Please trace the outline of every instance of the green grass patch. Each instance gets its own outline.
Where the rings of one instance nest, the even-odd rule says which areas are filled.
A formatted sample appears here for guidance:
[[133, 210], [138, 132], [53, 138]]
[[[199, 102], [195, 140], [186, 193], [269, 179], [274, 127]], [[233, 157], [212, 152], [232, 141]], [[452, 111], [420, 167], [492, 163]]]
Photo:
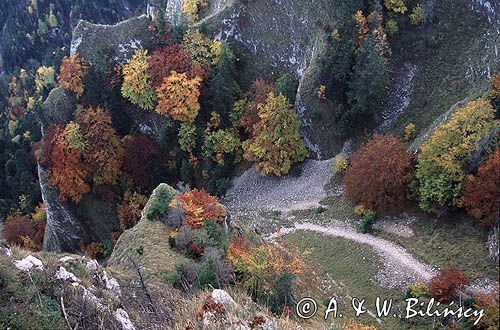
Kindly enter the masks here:
[[493, 280], [497, 280], [499, 276], [498, 266], [487, 258], [487, 251], [486, 244], [488, 232], [480, 227], [476, 221], [472, 219], [464, 217], [458, 217], [448, 220], [440, 219], [421, 219], [412, 225], [415, 235], [414, 237], [406, 238], [399, 237], [395, 235], [378, 231], [375, 235], [397, 242], [409, 252], [421, 260], [433, 266], [441, 268], [457, 268], [461, 270], [473, 280], [478, 278], [487, 277]]
[[[292, 234], [285, 236], [285, 240], [291, 242], [302, 249], [312, 250], [308, 257], [308, 262], [312, 265], [319, 267], [318, 277], [322, 280], [320, 290], [313, 295], [320, 302], [326, 305], [330, 298], [334, 295], [338, 297], [340, 311], [343, 315], [342, 320], [354, 318], [355, 314], [351, 306], [351, 301], [349, 297], [355, 297], [361, 299], [366, 299], [365, 305], [371, 312], [376, 313], [375, 300], [378, 295], [383, 299], [392, 299], [396, 302], [404, 302], [404, 293], [394, 290], [384, 289], [377, 284], [374, 279], [379, 270], [383, 265], [379, 257], [369, 246], [357, 243], [341, 238], [330, 237], [305, 231], [299, 231]], [[380, 329], [427, 329], [426, 325], [420, 324], [416, 326], [392, 317], [382, 318], [383, 324], [379, 325], [373, 317], [363, 314], [359, 320], [363, 323], [376, 325]], [[323, 314], [327, 306], [318, 305], [319, 314]], [[318, 319], [325, 315], [317, 315]]]

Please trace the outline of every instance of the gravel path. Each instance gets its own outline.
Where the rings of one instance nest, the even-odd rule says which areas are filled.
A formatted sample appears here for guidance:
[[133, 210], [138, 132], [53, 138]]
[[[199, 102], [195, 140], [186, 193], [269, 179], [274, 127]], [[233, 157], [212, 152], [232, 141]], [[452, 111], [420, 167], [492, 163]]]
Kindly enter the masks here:
[[266, 177], [262, 177], [257, 170], [253, 167], [238, 177], [233, 180], [233, 186], [229, 189], [223, 202], [230, 210], [235, 211], [248, 210], [281, 211], [285, 212], [295, 210], [308, 209], [319, 206], [319, 202], [327, 196], [327, 192], [325, 187], [329, 182], [332, 176], [331, 165], [331, 160], [306, 160], [302, 166], [302, 172], [300, 176], [295, 176], [289, 175], [281, 177], [270, 176]]
[[328, 226], [322, 226], [310, 223], [298, 223], [292, 228], [285, 228], [270, 237], [271, 239], [294, 232], [298, 230], [305, 230], [323, 234], [329, 236], [340, 237], [362, 244], [368, 244], [382, 259], [384, 266], [377, 275], [377, 282], [384, 287], [390, 288], [405, 289], [408, 285], [417, 283], [419, 281], [428, 281], [437, 272], [429, 266], [420, 262], [401, 247], [389, 241], [367, 234], [363, 234], [356, 231], [348, 225], [342, 222], [333, 220]]

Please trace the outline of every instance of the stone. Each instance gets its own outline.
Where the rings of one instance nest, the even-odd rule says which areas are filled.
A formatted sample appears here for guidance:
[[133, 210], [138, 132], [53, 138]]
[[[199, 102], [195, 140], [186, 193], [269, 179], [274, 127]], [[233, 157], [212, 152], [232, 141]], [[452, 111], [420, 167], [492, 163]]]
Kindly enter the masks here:
[[70, 262], [71, 261], [75, 260], [75, 258], [70, 256], [65, 256], [60, 258], [59, 257], [59, 261], [62, 263]]
[[219, 289], [214, 289], [214, 290], [211, 295], [213, 299], [217, 302], [222, 304], [226, 306], [234, 305], [235, 307], [236, 303], [233, 299], [226, 291]]
[[55, 274], [55, 278], [61, 280], [73, 282], [78, 282], [78, 280], [76, 276], [72, 273], [66, 270], [64, 267], [60, 266], [58, 270]]
[[98, 262], [95, 260], [89, 260], [86, 265], [86, 268], [91, 271], [97, 271], [98, 266]]
[[27, 272], [33, 270], [31, 269], [41, 270], [45, 269], [41, 260], [31, 255], [30, 255], [21, 260], [15, 260], [14, 263], [15, 267], [23, 271]]

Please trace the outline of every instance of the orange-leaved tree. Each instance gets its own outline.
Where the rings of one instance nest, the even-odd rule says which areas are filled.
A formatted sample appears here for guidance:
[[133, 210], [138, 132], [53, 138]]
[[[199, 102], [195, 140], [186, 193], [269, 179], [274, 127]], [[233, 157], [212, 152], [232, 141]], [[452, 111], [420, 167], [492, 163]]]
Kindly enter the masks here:
[[131, 228], [139, 222], [141, 218], [141, 214], [148, 200], [149, 199], [145, 196], [135, 192], [126, 192], [124, 196], [123, 202], [118, 206], [118, 217], [120, 224], [120, 226], [123, 230]]
[[254, 246], [245, 238], [241, 237], [233, 238], [229, 248], [227, 257], [241, 278], [243, 286], [255, 296], [265, 294], [269, 294], [274, 289], [275, 285], [282, 275], [286, 273], [293, 275], [299, 287], [307, 290], [313, 282], [306, 276], [311, 273], [312, 268], [305, 263], [305, 258], [309, 253], [309, 251], [301, 251], [295, 246], [280, 240], [279, 245], [265, 244]]
[[344, 179], [346, 196], [356, 204], [361, 204], [372, 210], [397, 210], [401, 209], [406, 198], [406, 193], [407, 187], [414, 176], [413, 156], [407, 152], [406, 147], [398, 138], [391, 134], [383, 136], [376, 136], [351, 157], [351, 165], [346, 171]]
[[166, 114], [175, 120], [190, 123], [194, 122], [200, 109], [200, 105], [198, 99], [200, 95], [199, 86], [200, 88], [201, 78], [197, 77], [190, 79], [185, 72], [180, 74], [173, 70], [170, 75], [164, 79], [163, 84], [157, 89], [158, 99], [158, 105], [156, 109], [158, 113], [163, 115]]
[[274, 174], [280, 176], [288, 173], [292, 165], [303, 160], [308, 156], [308, 152], [299, 132], [300, 123], [293, 108], [285, 96], [281, 94], [276, 95], [272, 92], [268, 95], [266, 103], [258, 105], [259, 111], [259, 120], [253, 127], [253, 137], [243, 143], [244, 154], [244, 158], [250, 161], [254, 161], [262, 175]]
[[218, 198], [211, 195], [203, 190], [193, 189], [179, 195], [177, 199], [172, 200], [171, 206], [177, 205], [183, 209], [185, 213], [184, 222], [188, 224], [193, 228], [201, 228], [205, 222], [209, 220], [213, 220], [220, 221], [226, 216], [226, 209], [218, 202]]
[[83, 96], [84, 90], [84, 85], [83, 78], [87, 71], [88, 67], [82, 58], [79, 57], [78, 52], [69, 57], [65, 56], [62, 61], [58, 78], [58, 82], [61, 87], [66, 90], [75, 93], [79, 97]]
[[81, 126], [82, 132], [84, 137], [87, 142], [83, 151], [83, 157], [85, 165], [92, 177], [94, 184], [114, 184], [119, 177], [124, 157], [124, 149], [122, 143], [111, 124], [111, 115], [100, 107], [94, 108], [89, 107], [78, 114], [78, 120]]
[[462, 189], [462, 205], [467, 211], [471, 215], [480, 220], [483, 225], [491, 227], [500, 216], [499, 210], [500, 192], [500, 150], [498, 147], [479, 168], [477, 175], [472, 175], [468, 176]]
[[86, 180], [89, 174], [88, 170], [83, 163], [83, 153], [86, 143], [78, 123], [70, 122], [65, 126], [63, 131], [58, 135], [55, 146], [52, 149], [50, 159], [51, 169], [49, 181], [50, 184], [59, 188], [59, 200], [64, 201], [69, 198], [77, 203], [81, 200], [82, 196], [90, 191], [90, 187]]

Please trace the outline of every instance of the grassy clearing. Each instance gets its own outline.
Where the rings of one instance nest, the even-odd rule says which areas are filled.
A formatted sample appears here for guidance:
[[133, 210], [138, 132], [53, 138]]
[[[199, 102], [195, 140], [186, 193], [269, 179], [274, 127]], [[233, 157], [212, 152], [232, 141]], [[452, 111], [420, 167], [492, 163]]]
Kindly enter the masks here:
[[[338, 297], [340, 312], [344, 315], [343, 320], [354, 317], [354, 313], [351, 307], [351, 301], [349, 297], [355, 297], [366, 300], [365, 306], [376, 314], [375, 301], [377, 295], [383, 299], [393, 299], [400, 302], [405, 301], [404, 293], [398, 291], [385, 289], [377, 285], [374, 279], [378, 271], [383, 265], [381, 260], [370, 247], [341, 238], [334, 238], [303, 231], [300, 231], [286, 236], [285, 239], [303, 249], [311, 249], [312, 253], [308, 256], [310, 264], [319, 267], [318, 276], [321, 280], [320, 290], [314, 294], [319, 302], [324, 302], [325, 306], [318, 305], [319, 314], [324, 313], [329, 299], [334, 296]], [[373, 317], [365, 314], [361, 316], [360, 321], [364, 323], [376, 325], [381, 329], [425, 329], [430, 328], [423, 324], [413, 325], [392, 317], [382, 318], [383, 324], [379, 325]], [[317, 315], [318, 319], [324, 315]]]
[[453, 220], [421, 218], [411, 225], [416, 235], [414, 237], [406, 238], [399, 237], [395, 235], [377, 231], [376, 235], [396, 242], [399, 244], [419, 259], [433, 266], [441, 268], [459, 268], [468, 276], [473, 280], [478, 278], [487, 277], [493, 280], [498, 280], [499, 274], [498, 265], [488, 259], [486, 245], [488, 232], [477, 225], [477, 221], [464, 217], [457, 217]]

